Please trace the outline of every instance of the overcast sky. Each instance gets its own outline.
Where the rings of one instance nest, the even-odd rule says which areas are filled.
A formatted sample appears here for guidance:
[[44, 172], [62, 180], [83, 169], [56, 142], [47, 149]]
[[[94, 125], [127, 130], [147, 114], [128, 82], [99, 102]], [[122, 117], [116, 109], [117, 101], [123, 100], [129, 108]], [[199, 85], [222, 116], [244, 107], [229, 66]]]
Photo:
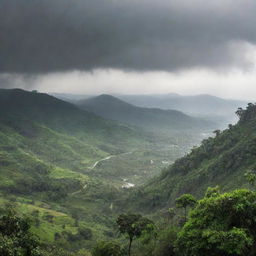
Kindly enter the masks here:
[[91, 94], [100, 93], [126, 93], [133, 94], [177, 92], [183, 94], [196, 94], [207, 93], [228, 98], [236, 98], [252, 100], [256, 97], [256, 34], [255, 26], [256, 22], [256, 0], [214, 0], [210, 1], [198, 0], [50, 0], [0, 0], [0, 87], [5, 88], [19, 87], [47, 92], [58, 92]]

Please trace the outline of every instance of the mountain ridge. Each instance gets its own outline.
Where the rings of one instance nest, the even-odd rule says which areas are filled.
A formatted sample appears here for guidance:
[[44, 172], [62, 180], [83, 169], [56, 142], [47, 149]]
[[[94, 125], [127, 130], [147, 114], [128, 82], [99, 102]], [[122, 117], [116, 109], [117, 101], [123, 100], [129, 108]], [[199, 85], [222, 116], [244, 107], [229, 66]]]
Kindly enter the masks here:
[[201, 94], [199, 95], [190, 96], [176, 95], [178, 96], [172, 95], [171, 96], [165, 95], [119, 95], [120, 99], [122, 99], [128, 102], [137, 106], [144, 107], [157, 107], [163, 109], [175, 109], [183, 112], [192, 116], [203, 117], [213, 121], [216, 121], [222, 124], [222, 128], [224, 128], [230, 123], [236, 123], [237, 119], [234, 113], [238, 107], [246, 107], [247, 101], [228, 99], [226, 99], [211, 95], [207, 94]]
[[135, 106], [129, 103], [110, 95], [104, 94], [95, 97], [77, 102], [77, 105], [84, 110], [90, 111], [105, 118], [122, 122], [133, 125], [140, 126], [147, 129], [153, 128], [157, 129], [157, 128], [161, 129], [170, 130], [178, 129], [182, 130], [200, 128], [209, 126], [213, 125], [212, 123], [202, 119], [194, 118], [183, 113], [177, 110], [165, 110], [158, 108], [144, 108]]

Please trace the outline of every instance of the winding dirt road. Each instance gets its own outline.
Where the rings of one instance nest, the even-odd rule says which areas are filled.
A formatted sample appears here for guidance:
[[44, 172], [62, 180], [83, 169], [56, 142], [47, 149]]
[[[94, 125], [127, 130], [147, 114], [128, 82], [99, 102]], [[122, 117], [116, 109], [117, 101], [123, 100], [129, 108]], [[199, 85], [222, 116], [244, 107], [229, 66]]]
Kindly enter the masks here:
[[[97, 165], [101, 162], [108, 160], [114, 157], [125, 155], [130, 154], [131, 154], [135, 151], [129, 151], [131, 152], [127, 152], [115, 155], [111, 155], [99, 160], [95, 162], [92, 166], [88, 167], [88, 169], [92, 170], [97, 167]], [[87, 188], [87, 184], [86, 184], [84, 185], [83, 185], [82, 189], [79, 190], [71, 193], [70, 195], [74, 195], [79, 193], [86, 189]]]

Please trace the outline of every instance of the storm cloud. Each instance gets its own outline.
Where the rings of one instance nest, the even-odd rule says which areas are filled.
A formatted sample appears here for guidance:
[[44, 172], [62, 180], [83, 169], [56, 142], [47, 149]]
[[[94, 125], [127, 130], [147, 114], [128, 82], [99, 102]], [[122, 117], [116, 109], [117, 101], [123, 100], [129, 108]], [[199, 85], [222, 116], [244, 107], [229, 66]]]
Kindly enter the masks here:
[[245, 69], [250, 68], [253, 63], [250, 53], [256, 42], [255, 26], [256, 22], [256, 2], [252, 0], [216, 0], [212, 1], [194, 0], [187, 1], [183, 0], [168, 1], [164, 0], [154, 1], [146, 0], [25, 0], [0, 0], [0, 73], [15, 73], [38, 74], [73, 70], [114, 69], [142, 71], [163, 70], [173, 72], [197, 68], [208, 68], [214, 70], [224, 70], [234, 68]]

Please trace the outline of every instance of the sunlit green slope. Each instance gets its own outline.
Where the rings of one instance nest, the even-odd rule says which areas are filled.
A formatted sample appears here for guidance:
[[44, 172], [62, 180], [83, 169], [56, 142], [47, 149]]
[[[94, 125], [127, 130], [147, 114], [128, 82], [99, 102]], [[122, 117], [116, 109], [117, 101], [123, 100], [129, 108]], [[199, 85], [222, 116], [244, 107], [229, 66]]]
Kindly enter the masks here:
[[[70, 248], [79, 248], [82, 243], [84, 247], [89, 247], [98, 239], [112, 234], [111, 227], [112, 223], [111, 216], [110, 204], [118, 194], [115, 188], [106, 183], [103, 179], [91, 176], [92, 165], [97, 161], [110, 155], [129, 151], [150, 145], [152, 140], [151, 136], [137, 129], [101, 118], [95, 115], [79, 109], [73, 105], [57, 99], [46, 94], [15, 89], [13, 90], [0, 90], [0, 197], [1, 203], [10, 201], [15, 203], [18, 209], [35, 219], [34, 231], [44, 240], [57, 243]], [[85, 238], [78, 231], [86, 227], [91, 230], [94, 238]], [[101, 211], [109, 212], [109, 217], [102, 216]]]

